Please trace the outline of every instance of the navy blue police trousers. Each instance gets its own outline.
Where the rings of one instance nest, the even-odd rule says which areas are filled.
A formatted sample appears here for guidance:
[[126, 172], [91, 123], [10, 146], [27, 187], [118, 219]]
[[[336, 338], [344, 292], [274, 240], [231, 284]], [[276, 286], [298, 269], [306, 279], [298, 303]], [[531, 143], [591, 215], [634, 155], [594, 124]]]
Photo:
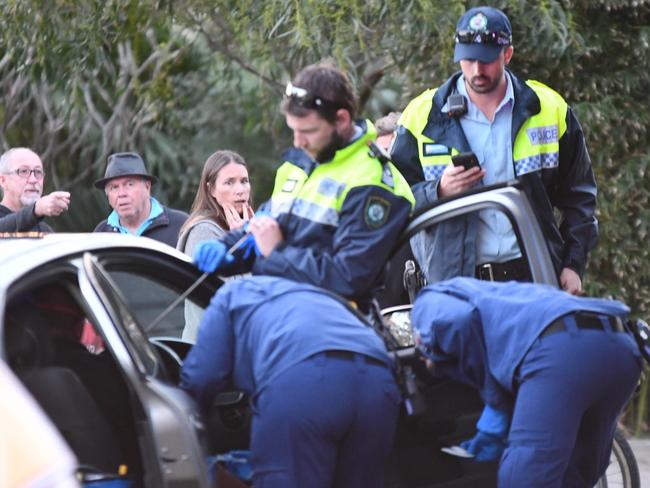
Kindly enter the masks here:
[[312, 356], [279, 375], [253, 400], [253, 413], [251, 447], [254, 488], [261, 488], [356, 488], [383, 487], [384, 465], [392, 444], [401, 398], [390, 369], [379, 361], [362, 355], [345, 351], [327, 351]]
[[640, 375], [641, 365], [637, 347], [629, 334], [610, 330], [577, 329], [574, 320], [566, 320], [566, 330], [547, 335], [542, 334], [534, 343], [524, 358], [515, 377], [516, 401], [507, 446], [500, 463], [498, 478], [500, 488], [530, 487], [551, 487], [592, 488], [606, 470], [618, 417], [633, 391]]

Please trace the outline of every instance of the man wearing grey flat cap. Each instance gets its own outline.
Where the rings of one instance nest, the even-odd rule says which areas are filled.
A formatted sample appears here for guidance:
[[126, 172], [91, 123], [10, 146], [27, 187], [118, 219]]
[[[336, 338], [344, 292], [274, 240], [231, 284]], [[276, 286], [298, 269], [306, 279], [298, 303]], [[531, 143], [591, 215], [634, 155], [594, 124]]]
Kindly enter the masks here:
[[177, 242], [180, 229], [188, 216], [185, 212], [166, 207], [151, 196], [151, 187], [158, 179], [148, 173], [143, 160], [139, 154], [131, 152], [111, 154], [109, 158], [104, 178], [95, 182], [96, 187], [105, 191], [109, 203], [113, 210], [106, 220], [99, 223], [93, 232], [119, 232], [125, 234], [148, 237], [175, 247]]
[[[460, 63], [460, 71], [453, 75], [439, 88], [427, 90], [409, 103], [400, 119], [392, 151], [392, 159], [412, 187], [417, 209], [477, 186], [494, 184], [517, 179], [534, 208], [550, 251], [560, 287], [573, 294], [582, 294], [582, 279], [589, 251], [595, 246], [598, 230], [595, 214], [596, 184], [582, 129], [573, 111], [559, 94], [540, 82], [520, 79], [506, 67], [514, 54], [511, 23], [504, 12], [492, 7], [480, 6], [467, 10], [458, 22], [455, 34], [454, 61]], [[414, 253], [431, 282], [462, 275], [495, 281], [531, 281], [529, 266], [519, 248], [516, 236], [504, 213], [489, 209], [456, 218], [426, 233], [419, 233], [411, 242]], [[481, 166], [454, 166], [452, 157], [462, 153], [473, 153]], [[561, 215], [556, 221], [554, 211]]]

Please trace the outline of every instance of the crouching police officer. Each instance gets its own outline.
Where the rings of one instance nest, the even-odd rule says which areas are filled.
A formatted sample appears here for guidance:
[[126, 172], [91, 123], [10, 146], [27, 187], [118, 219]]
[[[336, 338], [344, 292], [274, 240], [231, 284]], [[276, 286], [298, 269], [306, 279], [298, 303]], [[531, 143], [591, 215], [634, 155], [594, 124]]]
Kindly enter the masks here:
[[[266, 206], [272, 215], [254, 217], [246, 230], [230, 232], [221, 241], [208, 241], [198, 244], [193, 258], [203, 272], [218, 271], [225, 275], [250, 271], [254, 274], [280, 276], [322, 287], [357, 302], [363, 308], [370, 298], [388, 257], [408, 219], [414, 200], [409, 186], [393, 165], [371, 150], [377, 132], [369, 121], [355, 121], [356, 101], [349, 78], [338, 69], [326, 63], [305, 67], [287, 86], [282, 106], [289, 127], [294, 133], [294, 147], [284, 154], [284, 162], [278, 169], [270, 204]], [[235, 262], [226, 267], [226, 250], [235, 244], [247, 230], [251, 233], [257, 245], [257, 252], [244, 257], [241, 252], [234, 253]]]
[[185, 359], [181, 375], [181, 385], [207, 409], [215, 393], [226, 388], [232, 379], [236, 387], [251, 395], [253, 414], [251, 444], [254, 486], [286, 488], [383, 487], [383, 463], [389, 452], [397, 420], [400, 398], [391, 370], [392, 364], [381, 339], [340, 302], [319, 288], [275, 277], [261, 276], [226, 283], [214, 297], [201, 323], [196, 344]]
[[458, 278], [423, 288], [412, 310], [413, 324], [421, 350], [433, 364], [433, 374], [452, 378], [477, 387], [486, 405], [478, 424], [478, 435], [461, 445], [479, 460], [501, 459], [498, 477], [500, 487], [593, 487], [607, 468], [617, 419], [635, 387], [641, 371], [641, 354], [632, 336], [625, 331], [622, 320], [630, 310], [618, 301], [576, 297], [549, 286], [511, 282], [493, 283], [467, 278]]

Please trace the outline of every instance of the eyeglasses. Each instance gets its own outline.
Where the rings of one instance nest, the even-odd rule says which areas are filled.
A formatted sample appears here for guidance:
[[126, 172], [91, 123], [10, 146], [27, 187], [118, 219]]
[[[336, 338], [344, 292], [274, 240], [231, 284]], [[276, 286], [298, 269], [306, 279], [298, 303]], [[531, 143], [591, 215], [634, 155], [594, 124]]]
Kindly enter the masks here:
[[28, 179], [32, 173], [36, 179], [41, 180], [44, 178], [45, 173], [42, 169], [38, 168], [32, 169], [26, 167], [22, 167], [15, 170], [9, 172], [6, 174], [15, 174], [19, 177], [23, 179]]
[[492, 44], [500, 46], [509, 46], [512, 42], [512, 36], [506, 32], [502, 31], [480, 31], [464, 30], [456, 33], [455, 38], [455, 42], [465, 44], [469, 43], [488, 44]]
[[319, 96], [309, 93], [306, 89], [295, 86], [290, 82], [289, 82], [286, 87], [284, 95], [304, 108], [308, 108], [317, 110], [321, 109], [330, 110], [341, 108], [338, 104]]

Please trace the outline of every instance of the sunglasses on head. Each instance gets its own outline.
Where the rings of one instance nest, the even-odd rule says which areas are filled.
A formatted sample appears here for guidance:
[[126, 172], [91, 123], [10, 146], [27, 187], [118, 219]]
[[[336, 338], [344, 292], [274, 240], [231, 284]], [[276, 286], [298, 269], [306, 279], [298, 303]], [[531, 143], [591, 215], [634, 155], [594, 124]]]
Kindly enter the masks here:
[[456, 33], [454, 42], [466, 44], [470, 43], [485, 44], [492, 44], [500, 46], [507, 46], [511, 44], [512, 40], [512, 36], [506, 32], [502, 31], [482, 31], [464, 30]]
[[296, 86], [289, 82], [286, 87], [284, 96], [290, 99], [302, 107], [317, 110], [333, 110], [341, 107], [335, 103], [317, 95], [311, 93], [306, 89]]

